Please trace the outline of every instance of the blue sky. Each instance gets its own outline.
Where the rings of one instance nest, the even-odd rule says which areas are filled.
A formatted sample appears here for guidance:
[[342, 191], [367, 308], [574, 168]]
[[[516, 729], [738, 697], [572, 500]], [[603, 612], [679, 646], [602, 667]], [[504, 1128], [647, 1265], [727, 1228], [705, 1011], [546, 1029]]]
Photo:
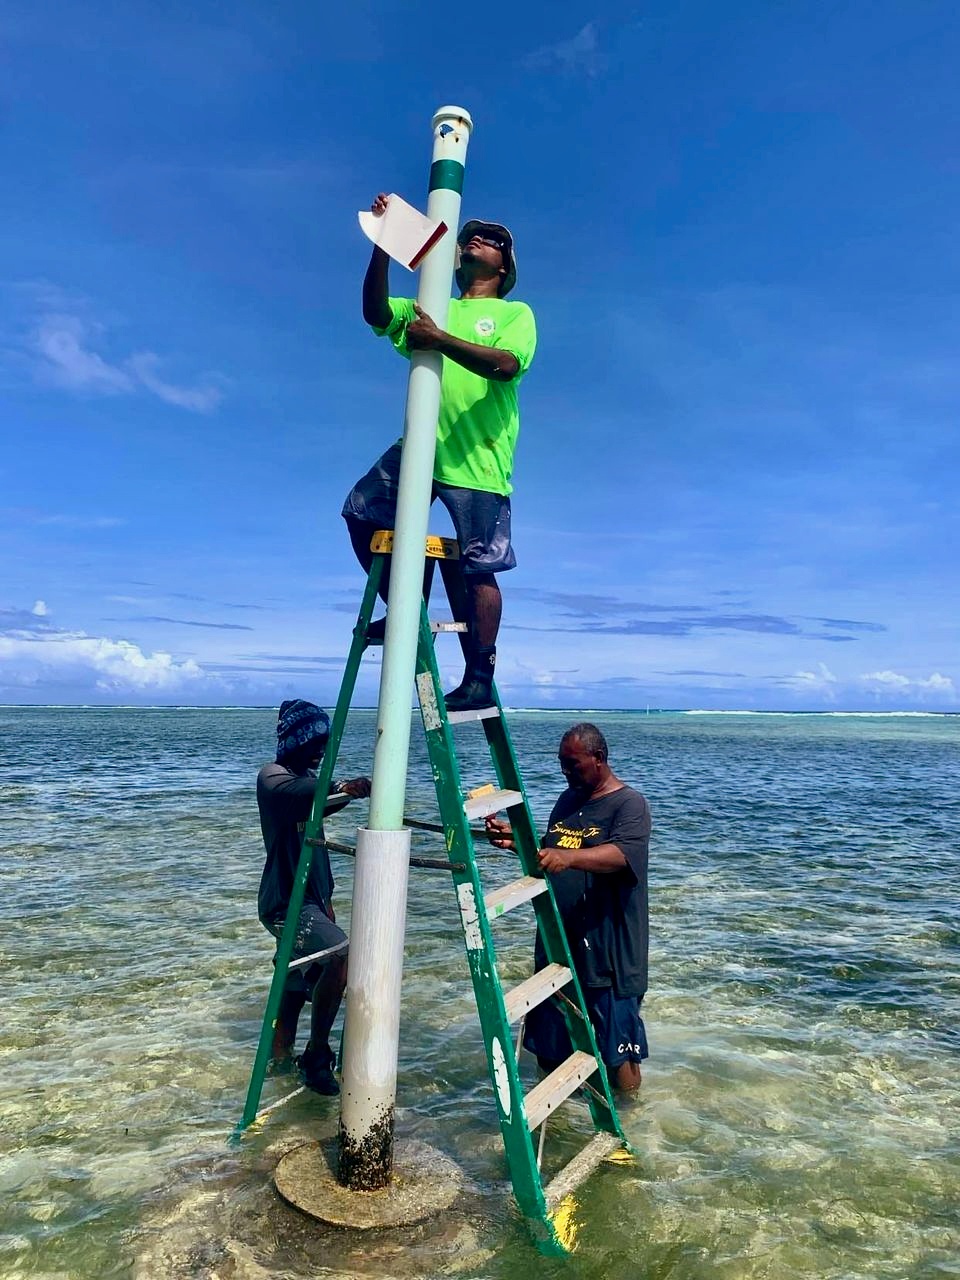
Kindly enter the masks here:
[[[355, 215], [382, 188], [424, 207], [433, 109], [456, 101], [474, 115], [463, 214], [506, 221], [517, 237], [521, 297], [536, 311], [541, 345], [521, 391], [522, 427], [514, 483], [515, 571], [507, 575], [497, 677], [505, 702], [532, 706], [959, 710], [957, 505], [960, 302], [958, 92], [960, 13], [947, 2], [544, 4], [451, 13], [380, 0], [340, 6], [262, 3], [21, 4], [0, 2], [2, 198], [0, 266], [0, 702], [266, 704], [292, 694], [334, 700], [362, 584], [338, 514], [344, 491], [401, 429], [407, 367], [363, 327], [357, 298], [368, 251]], [[375, 704], [379, 661], [365, 659], [358, 700]], [[414, 277], [394, 266], [393, 291], [414, 293]], [[460, 673], [452, 640], [443, 665], [454, 684]]]

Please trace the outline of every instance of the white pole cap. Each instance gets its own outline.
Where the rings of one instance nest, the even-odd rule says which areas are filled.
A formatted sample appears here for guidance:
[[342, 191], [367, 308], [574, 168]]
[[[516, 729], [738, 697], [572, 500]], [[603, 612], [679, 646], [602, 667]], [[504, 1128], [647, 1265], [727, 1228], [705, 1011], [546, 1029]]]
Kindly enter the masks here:
[[443, 123], [459, 125], [469, 132], [473, 129], [473, 121], [468, 111], [464, 108], [457, 106], [452, 105], [439, 108], [434, 114], [431, 127], [434, 131]]

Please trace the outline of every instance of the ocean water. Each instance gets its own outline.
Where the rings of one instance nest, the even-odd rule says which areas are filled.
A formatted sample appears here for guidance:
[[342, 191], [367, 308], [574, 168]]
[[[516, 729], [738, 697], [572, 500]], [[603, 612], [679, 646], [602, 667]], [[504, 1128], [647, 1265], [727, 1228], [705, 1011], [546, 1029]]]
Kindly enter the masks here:
[[[0, 984], [0, 1277], [196, 1277], [208, 1280], [320, 1277], [655, 1277], [673, 1280], [928, 1279], [960, 1275], [960, 717], [800, 716], [596, 713], [618, 774], [647, 793], [653, 809], [651, 989], [643, 1008], [652, 1050], [638, 1102], [623, 1113], [636, 1164], [601, 1169], [577, 1196], [577, 1249], [568, 1261], [540, 1258], [510, 1197], [451, 885], [442, 872], [412, 871], [402, 1017], [397, 1136], [424, 1139], [458, 1161], [468, 1181], [455, 1210], [419, 1227], [364, 1236], [321, 1227], [279, 1202], [268, 1179], [280, 1151], [336, 1130], [337, 1103], [302, 1093], [232, 1149], [226, 1142], [241, 1110], [269, 979], [272, 943], [255, 919], [261, 852], [253, 785], [257, 768], [271, 753], [273, 710], [0, 709]], [[515, 712], [509, 719], [537, 815], [544, 819], [562, 783], [554, 759], [558, 738], [578, 714]], [[531, 967], [532, 917], [519, 910], [502, 923], [501, 973], [519, 980]], [[549, 1129], [547, 1170], [569, 1158], [587, 1133], [586, 1109], [575, 1101]], [[436, 810], [420, 732], [414, 727], [408, 812], [429, 819]], [[374, 714], [353, 713], [338, 774], [367, 772]], [[480, 734], [465, 736], [463, 772], [472, 785], [491, 778]], [[350, 861], [335, 858], [340, 919], [349, 923]], [[349, 840], [366, 807], [358, 803], [331, 821], [329, 832]], [[491, 881], [512, 878], [510, 859], [489, 855]], [[281, 1097], [290, 1084], [269, 1080], [266, 1101]], [[414, 837], [419, 852], [438, 853], [428, 835]]]

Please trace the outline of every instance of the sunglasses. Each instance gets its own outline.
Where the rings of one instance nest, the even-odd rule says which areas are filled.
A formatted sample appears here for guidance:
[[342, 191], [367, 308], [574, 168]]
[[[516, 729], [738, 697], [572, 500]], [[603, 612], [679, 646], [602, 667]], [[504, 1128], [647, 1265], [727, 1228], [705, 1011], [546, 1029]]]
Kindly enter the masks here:
[[470, 240], [477, 240], [481, 243], [497, 249], [503, 254], [506, 252], [506, 245], [502, 238], [492, 233], [475, 233], [470, 236]]

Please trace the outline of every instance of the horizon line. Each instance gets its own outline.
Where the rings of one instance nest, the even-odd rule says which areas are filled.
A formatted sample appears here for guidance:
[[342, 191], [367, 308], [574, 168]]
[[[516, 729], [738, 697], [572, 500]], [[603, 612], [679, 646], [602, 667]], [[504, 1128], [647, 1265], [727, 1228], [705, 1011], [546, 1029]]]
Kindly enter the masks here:
[[[800, 716], [826, 715], [923, 717], [960, 715], [960, 710], [935, 710], [911, 708], [865, 709], [852, 708], [784, 709], [668, 707], [553, 707], [504, 705], [503, 712], [550, 714], [628, 714], [641, 716], [654, 715], [711, 715]], [[277, 703], [249, 704], [209, 704], [73, 703], [0, 703], [0, 710], [7, 710], [186, 711], [224, 711], [275, 710]], [[377, 705], [350, 706], [351, 711], [378, 711]], [[418, 708], [411, 702], [411, 714]]]

